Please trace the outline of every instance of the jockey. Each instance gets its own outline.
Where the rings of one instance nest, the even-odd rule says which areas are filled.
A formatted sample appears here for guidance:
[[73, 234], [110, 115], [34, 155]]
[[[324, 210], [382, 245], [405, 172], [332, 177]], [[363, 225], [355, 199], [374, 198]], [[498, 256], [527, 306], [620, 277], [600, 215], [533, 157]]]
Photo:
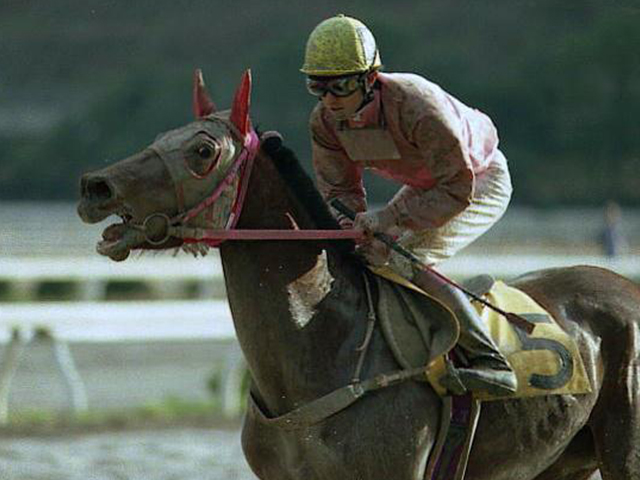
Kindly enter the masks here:
[[[307, 89], [320, 100], [310, 117], [313, 164], [320, 192], [328, 202], [337, 198], [357, 213], [354, 223], [337, 212], [340, 226], [365, 230], [369, 237], [357, 248], [369, 263], [378, 266], [387, 265], [402, 274], [445, 305], [457, 316], [462, 332], [459, 342], [471, 367], [451, 370], [444, 385], [455, 394], [470, 390], [486, 390], [493, 394], [508, 394], [516, 391], [517, 379], [510, 365], [494, 344], [483, 322], [465, 294], [441, 280], [427, 270], [416, 271], [382, 243], [372, 238], [372, 232], [381, 232], [391, 235], [430, 266], [450, 257], [484, 233], [501, 218], [510, 200], [512, 188], [506, 159], [499, 149], [496, 129], [487, 115], [464, 104], [437, 85], [415, 74], [381, 72], [381, 61], [374, 37], [366, 26], [355, 18], [339, 15], [321, 22], [312, 32], [308, 40], [302, 72], [307, 75]], [[393, 198], [379, 211], [368, 211], [362, 176], [364, 168], [402, 185]]]

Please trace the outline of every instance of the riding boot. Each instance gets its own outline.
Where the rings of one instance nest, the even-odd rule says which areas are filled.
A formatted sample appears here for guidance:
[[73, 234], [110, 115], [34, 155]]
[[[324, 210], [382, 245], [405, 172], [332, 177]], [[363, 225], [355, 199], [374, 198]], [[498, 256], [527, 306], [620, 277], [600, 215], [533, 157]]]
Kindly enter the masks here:
[[462, 349], [469, 363], [469, 368], [460, 368], [450, 369], [450, 373], [444, 377], [443, 385], [454, 393], [462, 393], [466, 390], [470, 391], [483, 390], [494, 396], [510, 395], [517, 390], [517, 379], [515, 373], [506, 359], [500, 352], [491, 338], [483, 321], [465, 294], [461, 291], [445, 282], [428, 270], [421, 270], [414, 273], [412, 280], [415, 284], [431, 296], [442, 303], [454, 313], [460, 324], [460, 338], [458, 344]]

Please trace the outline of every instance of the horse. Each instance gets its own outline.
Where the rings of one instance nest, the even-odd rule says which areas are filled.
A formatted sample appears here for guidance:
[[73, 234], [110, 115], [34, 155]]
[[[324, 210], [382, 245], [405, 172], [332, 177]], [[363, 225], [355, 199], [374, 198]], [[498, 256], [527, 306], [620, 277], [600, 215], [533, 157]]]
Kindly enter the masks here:
[[[239, 239], [218, 244], [229, 302], [238, 338], [251, 375], [250, 400], [242, 428], [242, 448], [253, 473], [262, 480], [362, 480], [421, 480], [436, 438], [443, 401], [428, 383], [410, 380], [364, 395], [350, 405], [312, 424], [287, 429], [273, 420], [351, 383], [369, 313], [364, 264], [354, 254], [352, 239], [262, 240]], [[199, 73], [195, 74], [193, 102], [195, 121], [160, 135], [154, 143], [134, 155], [82, 177], [78, 213], [85, 223], [95, 223], [115, 214], [122, 221], [106, 228], [97, 251], [120, 262], [133, 250], [184, 248], [192, 251], [206, 235], [204, 224], [228, 231], [271, 231], [340, 230], [338, 225], [293, 152], [273, 135], [256, 136], [249, 114], [251, 78], [245, 71], [229, 110], [217, 111]], [[541, 270], [523, 275], [512, 283], [540, 303], [577, 343], [593, 392], [579, 395], [553, 395], [485, 402], [465, 475], [468, 480], [586, 480], [600, 470], [603, 480], [640, 480], [640, 405], [639, 400], [640, 292], [636, 284], [608, 270], [587, 266]], [[378, 327], [371, 332], [368, 352], [360, 370], [363, 380], [400, 368]]]

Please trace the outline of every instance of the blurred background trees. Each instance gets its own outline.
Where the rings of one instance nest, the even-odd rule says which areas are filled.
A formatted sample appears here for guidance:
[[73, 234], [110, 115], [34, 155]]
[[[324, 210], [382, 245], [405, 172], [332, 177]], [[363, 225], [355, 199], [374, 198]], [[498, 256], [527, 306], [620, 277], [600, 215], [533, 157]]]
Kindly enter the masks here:
[[[295, 149], [306, 166], [311, 165], [306, 120], [315, 100], [307, 94], [299, 71], [307, 35], [320, 20], [340, 12], [362, 19], [376, 34], [386, 71], [411, 71], [428, 77], [462, 100], [488, 113], [498, 126], [502, 147], [510, 161], [515, 187], [514, 203], [531, 206], [600, 205], [610, 198], [628, 206], [639, 206], [640, 126], [640, 2], [604, 0], [504, 0], [350, 1], [327, 0], [320, 5], [300, 2], [218, 1], [211, 0], [136, 2], [106, 0], [40, 2], [10, 0], [0, 4], [0, 199], [75, 199], [79, 174], [131, 154], [154, 140], [156, 134], [190, 121], [191, 70], [200, 66], [219, 109], [227, 108], [243, 69], [252, 68], [254, 79], [252, 117], [261, 130], [278, 129]], [[388, 197], [396, 186], [377, 180], [368, 187], [375, 202]]]

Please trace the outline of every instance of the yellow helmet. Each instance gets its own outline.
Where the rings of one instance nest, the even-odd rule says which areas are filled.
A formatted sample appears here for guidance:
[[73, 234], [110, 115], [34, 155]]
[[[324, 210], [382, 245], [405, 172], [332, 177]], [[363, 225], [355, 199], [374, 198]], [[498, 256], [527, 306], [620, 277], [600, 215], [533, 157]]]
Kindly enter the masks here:
[[317, 25], [310, 35], [307, 42], [304, 63], [300, 71], [311, 76], [336, 76], [363, 73], [373, 68], [378, 68], [382, 65], [373, 33], [358, 19], [340, 15], [327, 19]]

